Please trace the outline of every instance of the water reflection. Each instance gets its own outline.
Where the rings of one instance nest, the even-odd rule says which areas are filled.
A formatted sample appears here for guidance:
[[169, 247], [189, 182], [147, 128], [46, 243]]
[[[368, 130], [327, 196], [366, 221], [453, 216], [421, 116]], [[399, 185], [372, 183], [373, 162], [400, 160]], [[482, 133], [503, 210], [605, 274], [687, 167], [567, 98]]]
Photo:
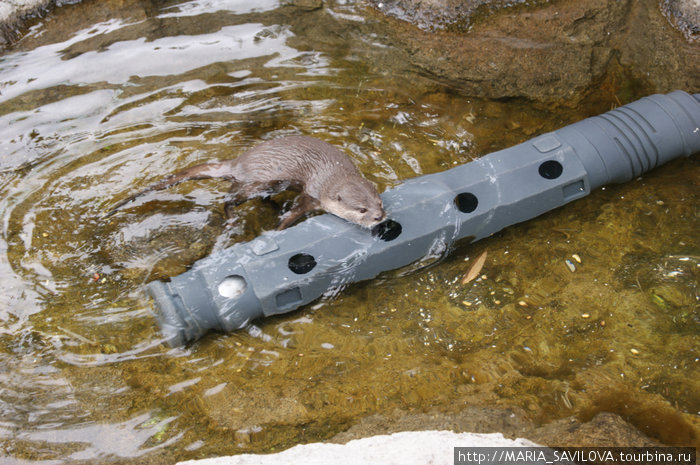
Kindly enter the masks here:
[[[620, 379], [643, 379], [654, 401], [642, 405], [678, 419], [676, 431], [686, 432], [687, 412], [697, 412], [697, 385], [682, 380], [693, 367], [697, 335], [697, 220], [692, 159], [630, 187], [606, 190], [588, 201], [503, 232], [478, 247], [490, 250], [482, 278], [461, 286], [465, 262], [476, 251], [464, 248], [437, 265], [399, 277], [345, 288], [342, 276], [326, 298], [296, 313], [258, 322], [233, 335], [213, 334], [184, 349], [165, 348], [141, 285], [148, 280], [177, 274], [213, 250], [276, 226], [279, 208], [253, 201], [241, 207], [241, 223], [227, 229], [221, 208], [228, 187], [216, 182], [194, 183], [143, 197], [108, 221], [102, 217], [112, 204], [167, 174], [207, 160], [232, 157], [264, 139], [291, 133], [313, 134], [344, 149], [380, 190], [420, 174], [440, 171], [582, 116], [542, 112], [517, 102], [483, 102], [459, 96], [391, 58], [392, 50], [358, 5], [342, 2], [306, 13], [275, 2], [200, 1], [154, 6], [144, 13], [85, 25], [60, 9], [25, 40], [36, 45], [0, 56], [0, 253], [0, 436], [5, 452], [18, 459], [76, 462], [128, 463], [138, 457], [142, 462], [284, 447], [333, 434], [366, 415], [404, 409], [449, 408], [466, 403], [515, 406], [544, 421], [594, 409], [611, 382], [620, 393], [638, 392]], [[563, 263], [575, 253], [584, 258], [573, 274]], [[654, 331], [665, 331], [672, 343], [661, 342]], [[100, 12], [85, 4], [86, 19]]]
[[[166, 441], [158, 441], [158, 436], [162, 435], [174, 418], [153, 419], [149, 414], [144, 414], [123, 422], [114, 424], [95, 424], [67, 429], [57, 429], [46, 431], [39, 430], [27, 433], [20, 433], [15, 439], [22, 442], [27, 441], [42, 443], [54, 450], [61, 450], [65, 455], [65, 461], [79, 461], [121, 458], [136, 458], [148, 453], [171, 445], [181, 438], [182, 434], [176, 435]], [[158, 444], [151, 445], [152, 441]]]
[[214, 0], [196, 0], [179, 4], [164, 8], [162, 13], [157, 16], [160, 18], [164, 18], [194, 16], [202, 14], [210, 14], [224, 11], [236, 14], [242, 14], [272, 10], [280, 4], [280, 0], [260, 0], [253, 3], [246, 1]]
[[[30, 161], [24, 153], [36, 143], [45, 152], [53, 147], [46, 143], [61, 135], [61, 144], [70, 144], [74, 138], [80, 138], [76, 130], [89, 131], [91, 136], [98, 130], [106, 133], [119, 128], [120, 122], [154, 123], [153, 118], [175, 110], [184, 101], [182, 97], [149, 102], [155, 95], [149, 94], [126, 97], [117, 85], [154, 76], [178, 76], [213, 63], [227, 61], [232, 69], [236, 68], [235, 61], [263, 57], [262, 67], [300, 66], [293, 61], [299, 58], [308, 74], [325, 74], [325, 60], [314, 59], [285, 45], [291, 34], [287, 28], [275, 27], [268, 28], [260, 24], [245, 24], [223, 28], [211, 34], [171, 37], [148, 41], [141, 39], [115, 42], [104, 49], [84, 52], [69, 59], [62, 58], [62, 51], [75, 41], [44, 47], [4, 60], [0, 72], [2, 76], [0, 102], [6, 110], [0, 121], [4, 167], [17, 165], [17, 160]], [[238, 95], [242, 103], [236, 106], [216, 110], [236, 114], [242, 109], [252, 112], [271, 107], [275, 100], [268, 100], [255, 91], [254, 85], [263, 81], [254, 77], [239, 84], [245, 90]], [[188, 81], [182, 84], [159, 88], [158, 92], [189, 95], [202, 90], [203, 81]], [[111, 89], [86, 92], [90, 83]], [[56, 86], [65, 87], [63, 92], [47, 92]], [[181, 116], [187, 117], [193, 110], [191, 104]], [[273, 85], [269, 93], [278, 93], [282, 90]], [[251, 92], [259, 103], [251, 105]], [[83, 95], [66, 98], [72, 91]], [[295, 85], [281, 83], [288, 89]], [[101, 124], [114, 119], [111, 125]]]

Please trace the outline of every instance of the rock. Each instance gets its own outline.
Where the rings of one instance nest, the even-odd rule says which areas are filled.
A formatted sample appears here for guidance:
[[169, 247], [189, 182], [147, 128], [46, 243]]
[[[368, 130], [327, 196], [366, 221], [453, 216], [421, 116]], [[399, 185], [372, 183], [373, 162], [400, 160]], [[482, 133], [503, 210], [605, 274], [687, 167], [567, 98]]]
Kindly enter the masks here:
[[[454, 414], [437, 414], [396, 412], [390, 416], [372, 415], [362, 420], [347, 431], [334, 436], [330, 441], [296, 446], [277, 454], [267, 455], [244, 454], [182, 463], [209, 465], [287, 463], [297, 463], [302, 459], [308, 463], [326, 463], [334, 461], [342, 463], [366, 463], [370, 461], [381, 463], [397, 463], [395, 457], [404, 457], [401, 463], [415, 464], [422, 463], [446, 463], [453, 453], [451, 446], [458, 445], [465, 447], [526, 447], [538, 445], [565, 447], [657, 447], [661, 445], [645, 436], [617, 415], [608, 413], [600, 413], [588, 422], [583, 423], [573, 418], [562, 419], [540, 427], [528, 426], [522, 418], [522, 414], [516, 411], [468, 407], [464, 411]], [[262, 428], [246, 428], [236, 432], [233, 437], [245, 444], [250, 431], [258, 431]], [[245, 423], [241, 418], [225, 420], [229, 424]], [[229, 394], [222, 397], [224, 402], [233, 397]], [[503, 431], [499, 433], [484, 434], [484, 431]], [[451, 444], [447, 451], [442, 444]], [[248, 422], [262, 419], [252, 417]], [[278, 418], [266, 418], [276, 422]], [[511, 443], [509, 436], [516, 439]], [[399, 442], [405, 438], [409, 442]]]
[[269, 465], [302, 463], [312, 465], [330, 464], [345, 465], [354, 465], [359, 463], [420, 465], [427, 464], [444, 464], [453, 462], [454, 454], [452, 447], [447, 445], [458, 444], [462, 447], [533, 447], [537, 445], [523, 439], [509, 440], [498, 434], [485, 435], [464, 433], [458, 434], [448, 431], [425, 431], [423, 432], [402, 432], [384, 436], [376, 436], [355, 440], [343, 445], [337, 444], [314, 443], [298, 445], [281, 452], [269, 454], [247, 454], [181, 462], [176, 465]]
[[318, 9], [323, 7], [323, 0], [289, 0], [289, 4], [294, 6], [303, 10], [310, 11]]
[[[660, 12], [658, 7], [652, 8], [641, 4], [646, 2], [634, 2], [625, 22], [623, 29], [615, 33], [611, 46], [619, 56], [619, 63], [632, 70], [635, 74], [653, 85], [655, 91], [663, 92], [680, 89], [693, 93], [700, 92], [700, 42], [689, 40], [677, 31]], [[699, 0], [692, 0], [697, 4]]]
[[582, 423], [572, 418], [559, 420], [540, 427], [525, 435], [529, 439], [544, 445], [552, 447], [560, 446], [565, 447], [657, 447], [663, 445], [646, 436], [616, 414], [608, 413], [600, 413], [588, 422]]
[[518, 409], [509, 409], [474, 406], [466, 406], [458, 413], [443, 413], [439, 412], [423, 413], [396, 411], [388, 415], [376, 414], [365, 417], [345, 431], [337, 434], [329, 441], [336, 443], [345, 443], [351, 440], [378, 434], [388, 434], [403, 431], [446, 430], [458, 432], [487, 433], [501, 432], [508, 437], [514, 437], [532, 427], [525, 418], [525, 413]]
[[544, 446], [557, 447], [643, 447], [661, 446], [659, 442], [649, 438], [617, 414], [609, 413], [598, 413], [590, 421], [582, 422], [572, 417], [553, 421], [541, 426], [529, 421], [525, 412], [519, 409], [505, 409], [468, 406], [458, 413], [410, 413], [397, 411], [390, 415], [371, 415], [361, 420], [346, 431], [336, 435], [328, 442], [345, 443], [351, 440], [378, 434], [388, 434], [401, 431], [448, 430], [459, 432], [488, 433], [501, 432], [506, 438], [524, 438]]
[[[387, 31], [396, 47], [404, 51], [409, 61], [437, 79], [459, 89], [462, 93], [490, 99], [523, 98], [542, 103], [574, 106], [589, 93], [597, 91], [608, 74], [622, 67], [639, 82], [638, 95], [651, 91], [666, 92], [678, 88], [693, 92], [700, 90], [700, 47], [687, 41], [671, 27], [656, 5], [628, 0], [565, 0], [536, 7], [506, 8], [490, 13], [487, 19], [475, 21], [481, 8], [497, 9], [498, 2], [475, 1], [462, 3], [450, 0], [426, 2], [398, 0], [387, 3], [373, 0], [376, 8], [387, 16], [400, 17], [402, 22], [386, 16]], [[443, 12], [427, 14], [433, 9]]]
[[688, 39], [695, 40], [700, 39], [700, 0], [665, 0], [661, 2], [662, 11], [669, 19]]
[[[455, 29], [467, 30], [474, 20], [485, 16], [497, 10], [518, 5], [525, 4], [527, 0], [384, 0], [370, 0], [370, 4], [390, 16], [412, 23], [425, 30], [436, 30]], [[546, 0], [536, 0], [527, 2], [529, 6], [546, 3]]]
[[49, 8], [55, 4], [55, 0], [4, 0], [0, 5], [0, 47], [6, 46], [16, 40], [19, 35], [24, 22], [27, 18], [45, 13]]

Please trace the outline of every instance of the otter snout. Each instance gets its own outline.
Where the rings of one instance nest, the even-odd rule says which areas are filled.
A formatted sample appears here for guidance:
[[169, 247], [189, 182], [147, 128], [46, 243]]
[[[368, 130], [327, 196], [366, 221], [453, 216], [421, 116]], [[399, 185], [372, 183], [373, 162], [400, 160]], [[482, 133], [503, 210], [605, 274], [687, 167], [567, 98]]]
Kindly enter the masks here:
[[378, 224], [384, 220], [386, 216], [385, 212], [380, 204], [379, 207], [367, 212], [363, 217], [362, 225], [366, 227], [370, 228]]
[[354, 171], [342, 178], [334, 178], [332, 183], [327, 184], [322, 190], [320, 198], [320, 206], [326, 211], [358, 225], [368, 228], [372, 227], [384, 220], [386, 216], [381, 199], [374, 185], [362, 177], [358, 172]]
[[366, 228], [371, 228], [384, 220], [386, 216], [381, 199], [377, 194], [373, 192], [373, 195], [369, 195], [353, 208], [360, 215], [350, 220]]
[[326, 211], [351, 222], [367, 228], [371, 228], [385, 219], [386, 215], [380, 200], [378, 198], [371, 203], [366, 201], [352, 205], [344, 202], [339, 198], [328, 201], [322, 203], [322, 206]]
[[374, 190], [370, 195], [366, 195], [362, 202], [358, 205], [358, 209], [362, 216], [355, 221], [355, 222], [365, 227], [370, 228], [380, 223], [387, 217], [380, 197]]

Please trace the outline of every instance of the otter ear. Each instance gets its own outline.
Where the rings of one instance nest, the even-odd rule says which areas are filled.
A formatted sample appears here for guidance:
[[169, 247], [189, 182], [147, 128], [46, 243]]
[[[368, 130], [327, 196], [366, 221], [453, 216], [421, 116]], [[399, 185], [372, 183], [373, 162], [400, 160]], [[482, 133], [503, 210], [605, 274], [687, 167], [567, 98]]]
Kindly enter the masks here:
[[341, 195], [338, 194], [336, 198], [337, 201], [340, 202], [342, 201], [342, 199]]

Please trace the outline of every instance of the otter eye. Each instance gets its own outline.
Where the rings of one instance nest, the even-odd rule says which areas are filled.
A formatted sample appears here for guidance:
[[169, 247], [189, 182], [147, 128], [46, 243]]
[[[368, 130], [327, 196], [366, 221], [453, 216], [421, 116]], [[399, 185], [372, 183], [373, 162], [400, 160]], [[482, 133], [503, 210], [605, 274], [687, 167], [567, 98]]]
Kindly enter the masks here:
[[367, 212], [367, 209], [365, 208], [361, 208], [360, 207], [359, 212], [363, 214]]
[[337, 197], [337, 201], [340, 202], [342, 201], [342, 198], [339, 194]]

